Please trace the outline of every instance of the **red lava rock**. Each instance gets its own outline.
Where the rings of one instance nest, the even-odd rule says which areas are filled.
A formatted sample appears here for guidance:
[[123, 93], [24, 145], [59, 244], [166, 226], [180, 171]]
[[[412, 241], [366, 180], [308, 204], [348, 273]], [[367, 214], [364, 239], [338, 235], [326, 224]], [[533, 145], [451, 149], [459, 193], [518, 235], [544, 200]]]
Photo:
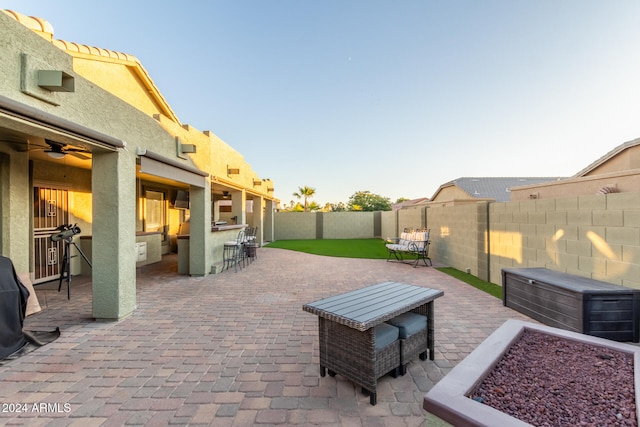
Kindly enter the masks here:
[[550, 335], [537, 331], [525, 330], [522, 336], [518, 339], [484, 380], [470, 393], [470, 397], [509, 415], [538, 427], [563, 425], [582, 426], [628, 426], [637, 427], [633, 364], [633, 356], [626, 353]]

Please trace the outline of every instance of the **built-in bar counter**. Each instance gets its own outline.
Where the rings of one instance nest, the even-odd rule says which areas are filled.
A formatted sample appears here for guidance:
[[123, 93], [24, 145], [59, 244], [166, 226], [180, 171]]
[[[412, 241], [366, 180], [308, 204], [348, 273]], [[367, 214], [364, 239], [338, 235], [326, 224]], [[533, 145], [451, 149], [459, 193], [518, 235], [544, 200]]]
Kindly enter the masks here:
[[247, 227], [247, 225], [245, 224], [236, 224], [228, 225], [230, 224], [226, 224], [224, 225], [216, 225], [212, 226], [212, 232], [226, 231], [231, 230], [240, 230]]
[[[136, 267], [139, 267], [161, 261], [162, 257], [162, 244], [161, 240], [162, 236], [161, 232], [136, 232], [135, 254], [136, 258]], [[90, 261], [93, 262], [92, 251], [92, 235], [87, 236], [80, 236], [80, 244], [82, 250]], [[86, 263], [82, 263], [82, 275], [91, 275], [90, 267]]]
[[[236, 241], [239, 231], [247, 227], [247, 224], [225, 224], [223, 225], [213, 225], [211, 229], [211, 237], [212, 273], [220, 273], [223, 263], [223, 254], [224, 242], [229, 241]], [[190, 250], [190, 246], [189, 235], [177, 235], [178, 265], [178, 274], [190, 274], [189, 268]]]

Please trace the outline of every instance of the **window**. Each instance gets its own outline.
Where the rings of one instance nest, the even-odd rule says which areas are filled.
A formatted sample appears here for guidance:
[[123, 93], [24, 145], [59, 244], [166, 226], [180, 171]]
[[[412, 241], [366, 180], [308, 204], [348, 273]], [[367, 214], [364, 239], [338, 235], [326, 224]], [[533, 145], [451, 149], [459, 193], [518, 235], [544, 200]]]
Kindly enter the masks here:
[[145, 206], [144, 227], [144, 231], [151, 232], [156, 231], [162, 233], [162, 241], [165, 241], [165, 233], [166, 217], [165, 212], [166, 206], [164, 193], [158, 191], [146, 190], [145, 193]]

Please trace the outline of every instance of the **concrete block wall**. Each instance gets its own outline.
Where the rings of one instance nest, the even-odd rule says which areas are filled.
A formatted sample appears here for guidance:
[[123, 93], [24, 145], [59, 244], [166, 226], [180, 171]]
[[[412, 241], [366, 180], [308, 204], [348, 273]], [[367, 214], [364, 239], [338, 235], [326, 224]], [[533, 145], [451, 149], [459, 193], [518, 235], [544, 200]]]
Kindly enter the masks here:
[[319, 212], [279, 212], [274, 215], [275, 233], [276, 240], [313, 239], [355, 239], [380, 237], [381, 220], [379, 212], [333, 212], [329, 213]]
[[501, 269], [511, 267], [541, 267], [640, 289], [640, 193], [614, 193], [605, 195], [596, 195], [490, 204], [490, 246], [491, 250], [490, 281], [501, 284]]
[[[501, 269], [506, 268], [520, 268], [541, 267], [640, 289], [640, 191], [550, 199], [538, 199], [499, 203], [480, 202], [476, 204], [420, 207], [380, 213], [381, 237], [394, 237], [405, 227], [417, 227], [420, 223], [431, 229], [430, 257], [439, 264], [449, 266], [501, 285]], [[315, 213], [278, 213], [275, 218], [277, 239], [312, 239], [324, 233], [325, 238], [337, 238], [342, 234], [346, 238], [377, 237], [372, 233], [366, 236], [366, 230], [371, 229], [369, 218], [361, 213], [322, 213], [322, 228], [318, 228]]]
[[403, 209], [397, 211], [398, 232], [402, 232], [406, 228], [410, 228], [414, 229], [426, 227], [425, 207], [411, 207]]
[[447, 265], [462, 271], [468, 271], [477, 277], [481, 269], [479, 262], [486, 259], [480, 252], [479, 248], [484, 246], [484, 228], [479, 228], [479, 212], [486, 211], [486, 204], [477, 205], [447, 206], [439, 206], [429, 207], [427, 211], [427, 224], [431, 231], [430, 236], [431, 243], [430, 248], [430, 256], [440, 264]]
[[374, 235], [374, 212], [332, 212], [330, 213], [318, 213], [322, 220], [322, 239], [353, 239], [372, 238]]
[[274, 216], [275, 239], [279, 240], [316, 239], [316, 212], [277, 212]]
[[385, 211], [381, 213], [381, 237], [384, 239], [398, 237], [397, 224], [397, 211]]

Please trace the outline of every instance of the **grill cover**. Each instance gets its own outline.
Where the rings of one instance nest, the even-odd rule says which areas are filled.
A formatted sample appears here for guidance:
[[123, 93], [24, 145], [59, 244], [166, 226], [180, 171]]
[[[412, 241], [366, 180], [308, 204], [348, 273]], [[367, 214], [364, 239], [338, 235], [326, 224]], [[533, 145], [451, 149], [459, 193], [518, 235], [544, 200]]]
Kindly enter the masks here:
[[27, 342], [22, 330], [26, 309], [29, 292], [19, 279], [15, 271], [12, 261], [8, 258], [0, 256], [0, 360], [5, 358], [23, 347]]

